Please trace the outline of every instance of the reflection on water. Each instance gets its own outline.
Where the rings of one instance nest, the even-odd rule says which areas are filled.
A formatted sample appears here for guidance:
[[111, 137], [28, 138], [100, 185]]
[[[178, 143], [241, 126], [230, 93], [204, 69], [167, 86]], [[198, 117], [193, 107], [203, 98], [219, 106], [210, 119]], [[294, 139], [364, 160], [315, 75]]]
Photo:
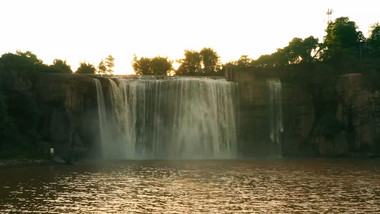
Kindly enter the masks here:
[[96, 163], [84, 163], [73, 166], [59, 166], [0, 169], [0, 211], [7, 213], [121, 213], [129, 212], [136, 213], [197, 213], [280, 212], [303, 212], [308, 211], [337, 213], [338, 212], [380, 212], [380, 160], [351, 160], [337, 159], [333, 160], [315, 159], [275, 159], [277, 160], [221, 161], [120, 161]]

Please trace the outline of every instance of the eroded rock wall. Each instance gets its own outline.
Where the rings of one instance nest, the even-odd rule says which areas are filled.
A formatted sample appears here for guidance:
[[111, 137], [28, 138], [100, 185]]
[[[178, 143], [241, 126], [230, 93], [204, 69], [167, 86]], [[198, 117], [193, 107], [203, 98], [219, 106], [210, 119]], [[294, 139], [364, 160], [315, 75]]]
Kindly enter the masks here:
[[341, 101], [339, 105], [339, 109], [337, 115], [337, 117], [343, 126], [348, 140], [347, 144], [352, 155], [363, 155], [370, 156], [380, 153], [380, 95], [379, 91], [371, 91], [366, 85], [366, 81], [361, 75], [357, 74], [358, 75], [348, 75], [340, 79], [337, 88]]
[[41, 74], [38, 80], [35, 89], [35, 96], [41, 110], [39, 130], [41, 134], [42, 140], [47, 142], [55, 147], [58, 152], [67, 153], [74, 153], [78, 151], [87, 150], [96, 147], [98, 138], [98, 118], [96, 100], [96, 93], [92, 77], [83, 75], [59, 74]]
[[6, 95], [10, 105], [10, 110], [17, 123], [19, 131], [23, 138], [34, 145], [36, 149], [43, 149], [47, 154], [51, 147], [55, 148], [55, 152], [62, 156], [75, 155], [76, 153], [86, 154], [93, 148], [97, 146], [98, 120], [96, 100], [96, 92], [93, 83], [93, 77], [84, 75], [62, 74], [51, 74], [39, 73], [31, 77], [23, 78], [22, 74], [14, 71], [3, 74], [2, 89]]
[[337, 157], [369, 157], [378, 155], [380, 152], [380, 93], [368, 89], [364, 78], [359, 74], [347, 75], [341, 77], [336, 86], [338, 95], [338, 111], [335, 116], [339, 121], [342, 127], [340, 131], [329, 137], [318, 136], [315, 131], [316, 121], [314, 110], [315, 108], [311, 94], [304, 89], [294, 84], [282, 83], [282, 89], [283, 131], [281, 135], [281, 147], [279, 147], [269, 138], [270, 120], [268, 111], [271, 107], [268, 98], [268, 88], [266, 83], [267, 79], [256, 78], [252, 72], [237, 72], [233, 73], [229, 72], [226, 76], [228, 80], [237, 82], [239, 85], [239, 106], [240, 111], [239, 124], [239, 144], [240, 152], [246, 156], [272, 156], [279, 153], [283, 156], [314, 156]]

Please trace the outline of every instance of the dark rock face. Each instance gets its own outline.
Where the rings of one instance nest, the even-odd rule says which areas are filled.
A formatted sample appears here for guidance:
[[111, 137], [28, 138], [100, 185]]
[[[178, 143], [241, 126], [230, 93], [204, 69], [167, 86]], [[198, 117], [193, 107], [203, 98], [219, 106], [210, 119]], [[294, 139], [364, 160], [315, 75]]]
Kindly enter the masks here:
[[238, 124], [239, 129], [238, 138], [240, 153], [246, 156], [274, 156], [278, 155], [287, 156], [314, 156], [337, 157], [350, 157], [354, 156], [369, 157], [380, 154], [380, 92], [372, 92], [364, 88], [364, 80], [359, 76], [350, 77], [346, 76], [341, 78], [336, 87], [339, 94], [339, 107], [336, 117], [342, 125], [342, 130], [329, 137], [318, 136], [313, 129], [314, 122], [316, 121], [313, 102], [311, 95], [305, 90], [295, 85], [282, 83], [282, 112], [283, 131], [281, 134], [281, 146], [279, 146], [269, 137], [270, 129], [270, 116], [269, 111], [271, 107], [268, 98], [268, 88], [266, 83], [267, 79], [257, 79], [251, 72], [237, 72], [227, 75], [228, 80], [237, 82], [239, 86], [239, 104], [240, 114]]
[[311, 134], [314, 118], [314, 108], [311, 95], [304, 90], [296, 86], [287, 84], [283, 84], [283, 91], [282, 89], [283, 97], [283, 121], [284, 131], [282, 134], [282, 142], [283, 146], [282, 153], [285, 156], [310, 156], [315, 155], [312, 146], [308, 142], [312, 134]]
[[98, 137], [96, 133], [98, 133], [98, 118], [96, 100], [96, 93], [92, 78], [92, 76], [64, 74], [41, 74], [36, 85], [35, 96], [41, 110], [39, 131], [43, 140], [49, 142], [52, 146], [56, 148], [57, 153], [63, 156], [87, 149], [96, 148]]
[[[342, 125], [342, 130], [330, 137], [316, 137], [313, 132], [314, 116], [314, 107], [311, 95], [298, 86], [282, 83], [281, 99], [282, 103], [282, 124], [283, 128], [280, 134], [280, 145], [271, 138], [272, 119], [271, 110], [270, 92], [266, 79], [257, 79], [249, 72], [240, 72], [228, 76], [228, 80], [238, 82], [239, 92], [238, 141], [238, 153], [244, 157], [265, 156], [313, 156], [317, 155], [334, 157], [339, 156], [371, 156], [380, 154], [380, 93], [365, 89], [363, 80], [360, 76], [348, 77], [342, 77], [337, 86], [337, 90], [339, 94], [339, 106], [336, 117]], [[20, 121], [25, 117], [35, 116], [24, 121], [34, 121], [24, 127], [33, 126], [41, 138], [37, 143], [47, 151], [51, 147], [55, 148], [56, 154], [70, 160], [72, 156], [96, 155], [99, 150], [99, 120], [96, 90], [93, 80], [94, 76], [88, 75], [58, 74], [40, 74], [32, 81], [27, 79], [19, 78], [17, 74], [10, 72], [2, 82], [2, 87], [10, 100], [18, 100], [20, 96], [26, 101], [19, 104], [23, 109], [23, 115], [18, 116]], [[98, 77], [104, 90], [109, 90], [108, 80]], [[19, 126], [23, 127], [22, 121]]]
[[239, 89], [240, 106], [238, 124], [239, 133], [238, 142], [239, 153], [245, 156], [279, 156], [279, 149], [277, 144], [270, 139], [270, 122], [268, 91], [265, 81], [258, 81], [250, 82], [242, 80], [243, 81], [238, 81]]
[[246, 72], [240, 72], [234, 74], [231, 80], [237, 82], [239, 87], [239, 126], [239, 135], [238, 140], [240, 153], [244, 156], [269, 156], [292, 155], [311, 155], [312, 152], [311, 147], [305, 144], [310, 134], [312, 126], [314, 114], [311, 96], [301, 89], [291, 85], [282, 84], [282, 115], [283, 131], [280, 137], [280, 145], [272, 140], [270, 136], [271, 129], [270, 116], [271, 104], [269, 98], [269, 91], [266, 79], [256, 79], [252, 73]]
[[340, 79], [337, 87], [341, 100], [337, 116], [339, 120], [343, 125], [347, 138], [347, 143], [350, 151], [352, 151], [353, 155], [364, 155], [371, 156], [380, 153], [380, 93], [377, 91], [371, 91], [365, 87], [366, 84], [364, 79], [360, 76], [348, 76]]
[[[32, 130], [39, 136], [34, 143], [37, 149], [42, 147], [47, 154], [50, 147], [55, 148], [56, 155], [67, 156], [72, 155], [78, 151], [82, 153], [97, 146], [98, 132], [98, 118], [96, 100], [96, 93], [92, 78], [91, 76], [66, 74], [47, 74], [41, 73], [31, 79], [23, 78], [16, 72], [9, 72], [3, 75], [2, 86], [3, 91], [7, 94], [8, 99], [14, 103], [14, 113], [13, 117], [20, 115], [16, 120], [20, 121], [18, 125], [20, 132]], [[23, 99], [31, 102], [21, 102]], [[25, 121], [22, 117], [26, 117]]]

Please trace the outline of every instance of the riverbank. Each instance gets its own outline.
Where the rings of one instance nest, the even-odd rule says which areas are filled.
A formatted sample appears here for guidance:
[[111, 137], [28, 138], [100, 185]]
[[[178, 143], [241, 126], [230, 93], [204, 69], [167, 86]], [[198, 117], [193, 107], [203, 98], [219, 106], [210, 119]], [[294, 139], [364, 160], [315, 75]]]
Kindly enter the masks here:
[[27, 167], [31, 167], [46, 166], [62, 164], [52, 160], [44, 159], [11, 159], [7, 160], [0, 160], [0, 169], [9, 168]]

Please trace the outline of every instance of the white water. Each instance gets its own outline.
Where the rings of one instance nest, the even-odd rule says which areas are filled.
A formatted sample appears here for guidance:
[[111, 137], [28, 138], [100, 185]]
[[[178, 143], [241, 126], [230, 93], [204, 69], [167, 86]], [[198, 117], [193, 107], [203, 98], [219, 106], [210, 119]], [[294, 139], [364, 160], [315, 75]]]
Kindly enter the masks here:
[[133, 79], [109, 78], [109, 86], [106, 98], [107, 104], [106, 117], [102, 107], [105, 98], [100, 95], [104, 92], [98, 91], [100, 80], [96, 81], [97, 90], [100, 130], [103, 158], [125, 158], [129, 159], [150, 158], [160, 158], [164, 159], [171, 158], [196, 159], [225, 158], [234, 158], [236, 154], [236, 145], [237, 141], [236, 130], [236, 109], [234, 100], [237, 92], [236, 84], [223, 79], [197, 78], [190, 78], [166, 78], [162, 79], [148, 78]]
[[100, 141], [103, 142], [106, 137], [105, 135], [106, 133], [105, 129], [107, 128], [106, 125], [107, 118], [106, 117], [106, 111], [105, 107], [104, 98], [102, 87], [100, 81], [97, 79], [93, 79], [96, 87], [97, 97], [98, 116], [99, 118], [99, 131]]
[[[281, 96], [282, 92], [282, 88], [281, 83], [279, 79], [271, 79], [267, 81], [267, 83], [269, 88], [270, 110], [270, 137], [272, 141], [278, 144], [280, 149], [281, 149], [281, 132], [283, 132], [282, 111], [282, 98]], [[281, 155], [281, 151], [279, 151], [280, 153]]]

